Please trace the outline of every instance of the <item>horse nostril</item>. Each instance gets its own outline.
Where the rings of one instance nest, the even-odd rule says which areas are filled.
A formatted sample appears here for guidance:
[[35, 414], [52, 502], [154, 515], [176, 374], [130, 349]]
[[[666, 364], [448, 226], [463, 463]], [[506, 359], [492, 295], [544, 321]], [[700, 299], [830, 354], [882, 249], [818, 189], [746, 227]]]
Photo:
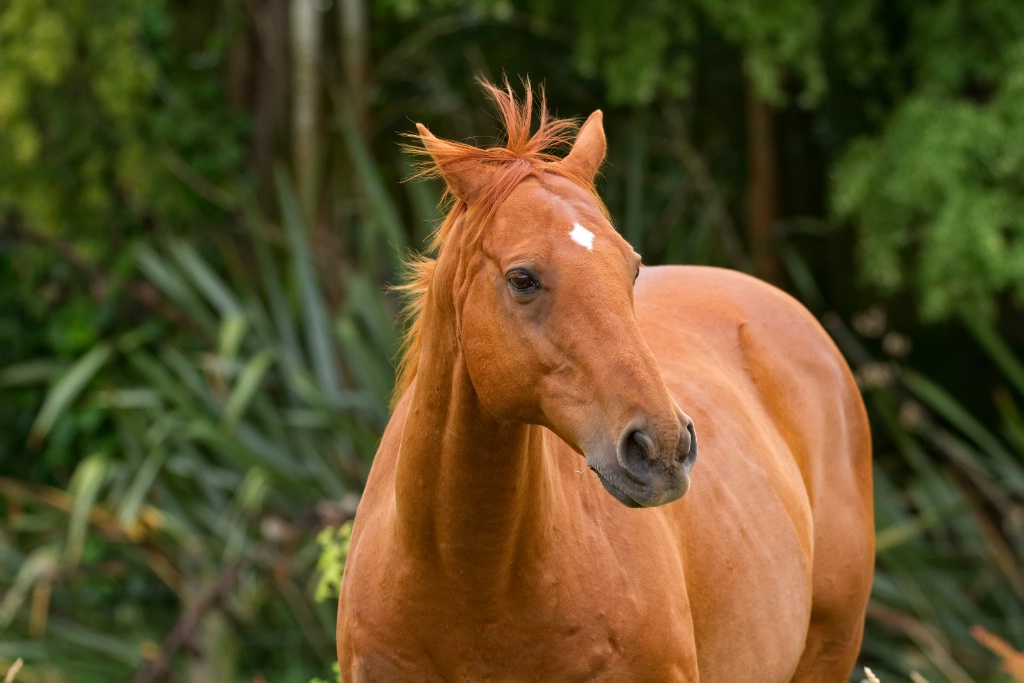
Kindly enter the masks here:
[[618, 452], [618, 461], [627, 475], [638, 483], [646, 485], [650, 476], [650, 459], [654, 452], [654, 444], [651, 438], [642, 430], [630, 430], [625, 433], [620, 441]]
[[687, 436], [685, 442], [681, 441], [678, 453], [682, 454], [681, 461], [688, 471], [692, 467], [697, 457], [697, 440], [692, 421], [687, 423]]

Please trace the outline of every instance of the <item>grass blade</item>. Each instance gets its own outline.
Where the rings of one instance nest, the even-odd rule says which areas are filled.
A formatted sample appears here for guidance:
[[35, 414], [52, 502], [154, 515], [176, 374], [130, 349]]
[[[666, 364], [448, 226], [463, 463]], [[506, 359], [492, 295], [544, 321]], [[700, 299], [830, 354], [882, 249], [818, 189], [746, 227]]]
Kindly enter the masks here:
[[50, 383], [63, 372], [67, 371], [67, 365], [57, 361], [48, 359], [42, 360], [27, 361], [0, 368], [0, 387], [11, 388], [25, 386], [31, 386]]
[[172, 253], [186, 274], [199, 290], [222, 316], [227, 316], [239, 313], [241, 309], [239, 302], [230, 289], [199, 255], [192, 246], [187, 243], [178, 241], [174, 243], [171, 248]]
[[976, 316], [963, 315], [961, 318], [978, 343], [1002, 371], [1004, 375], [1016, 388], [1019, 393], [1024, 394], [1024, 366], [991, 323]]
[[273, 352], [265, 350], [252, 358], [244, 367], [226, 403], [222, 421], [226, 429], [233, 430], [253, 399], [262, 382], [263, 378], [274, 362]]
[[359, 128], [348, 107], [344, 104], [345, 98], [339, 95], [334, 98], [337, 105], [339, 127], [351, 160], [369, 199], [371, 208], [370, 214], [379, 230], [395, 254], [404, 254], [409, 245], [406, 230], [392, 199], [387, 190], [374, 161], [359, 132]]
[[77, 567], [83, 549], [89, 522], [89, 516], [96, 502], [100, 489], [106, 478], [109, 462], [105, 454], [97, 453], [89, 456], [80, 463], [73, 476], [69, 489], [74, 497], [69, 521], [67, 542], [64, 555], [65, 567], [72, 570]]
[[307, 231], [293, 193], [283, 171], [276, 174], [279, 197], [284, 215], [284, 220], [293, 259], [293, 265], [298, 282], [310, 355], [316, 376], [325, 394], [332, 400], [340, 399], [342, 393], [339, 381], [339, 372], [331, 341], [330, 318], [318, 284], [307, 240]]
[[112, 347], [106, 343], [99, 343], [76, 362], [57, 380], [48, 393], [30, 431], [30, 442], [34, 445], [39, 445], [44, 441], [58, 419], [82, 392], [85, 387], [108, 361], [113, 353]]
[[158, 447], [153, 449], [145, 459], [132, 480], [131, 484], [121, 499], [116, 515], [120, 524], [126, 528], [133, 524], [136, 519], [148, 492], [152, 487], [165, 461], [167, 453], [163, 447]]
[[211, 332], [216, 329], [216, 323], [208, 308], [184, 278], [153, 249], [147, 245], [137, 249], [136, 256], [141, 270], [158, 288], [166, 296], [183, 310], [188, 311], [189, 317], [207, 332]]

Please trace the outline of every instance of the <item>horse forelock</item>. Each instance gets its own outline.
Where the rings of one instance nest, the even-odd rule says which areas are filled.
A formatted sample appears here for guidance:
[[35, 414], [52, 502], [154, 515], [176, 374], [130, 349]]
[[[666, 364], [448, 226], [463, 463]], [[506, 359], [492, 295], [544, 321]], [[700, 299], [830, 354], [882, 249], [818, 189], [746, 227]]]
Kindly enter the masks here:
[[[528, 78], [523, 80], [524, 96], [522, 100], [516, 97], [507, 79], [501, 88], [482, 80], [482, 86], [498, 108], [505, 139], [504, 146], [484, 148], [449, 140], [440, 141], [428, 152], [422, 134], [407, 134], [420, 144], [403, 145], [403, 150], [421, 158], [417, 170], [409, 180], [443, 177], [442, 169], [461, 164], [482, 164], [492, 171], [491, 177], [470, 203], [454, 195], [447, 186], [441, 200], [447, 215], [430, 235], [428, 250], [436, 253], [444, 243], [455, 236], [462, 247], [474, 246], [498, 209], [516, 187], [528, 177], [550, 172], [570, 180], [590, 195], [604, 215], [608, 213], [590, 177], [575, 167], [557, 163], [563, 158], [551, 150], [570, 149], [579, 125], [575, 120], [550, 117], [547, 112], [545, 95], [541, 88], [537, 130], [531, 134], [533, 125], [534, 95]], [[414, 253], [406, 263], [406, 282], [394, 288], [404, 296], [402, 319], [407, 323], [399, 358], [397, 378], [391, 404], [396, 403], [415, 378], [420, 355], [425, 307], [434, 272], [435, 259]]]

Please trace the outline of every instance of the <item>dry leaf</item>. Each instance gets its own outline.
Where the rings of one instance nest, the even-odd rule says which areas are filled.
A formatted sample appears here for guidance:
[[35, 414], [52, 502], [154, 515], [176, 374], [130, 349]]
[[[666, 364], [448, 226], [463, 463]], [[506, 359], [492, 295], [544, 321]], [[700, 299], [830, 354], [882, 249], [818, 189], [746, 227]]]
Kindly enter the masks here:
[[1002, 659], [1003, 668], [1017, 683], [1024, 683], [1024, 653], [1018, 651], [1003, 639], [991, 633], [978, 624], [971, 628], [971, 635], [980, 643]]
[[4, 683], [13, 683], [15, 676], [19, 672], [23, 665], [23, 658], [18, 658], [11, 666], [8, 670], [4, 679]]

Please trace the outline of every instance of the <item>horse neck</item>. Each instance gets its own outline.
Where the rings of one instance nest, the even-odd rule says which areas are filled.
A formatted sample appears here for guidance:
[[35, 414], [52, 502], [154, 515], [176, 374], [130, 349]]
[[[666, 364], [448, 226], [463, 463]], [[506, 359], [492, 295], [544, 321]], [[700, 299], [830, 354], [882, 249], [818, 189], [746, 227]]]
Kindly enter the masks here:
[[497, 420], [480, 403], [457, 343], [456, 322], [431, 300], [426, 308], [419, 367], [403, 431], [395, 476], [397, 520], [406, 549], [429, 567], [457, 577], [465, 585], [489, 594], [507, 584], [513, 571], [521, 575], [543, 540], [552, 502], [550, 477], [554, 475], [545, 456], [545, 434], [541, 427]]

